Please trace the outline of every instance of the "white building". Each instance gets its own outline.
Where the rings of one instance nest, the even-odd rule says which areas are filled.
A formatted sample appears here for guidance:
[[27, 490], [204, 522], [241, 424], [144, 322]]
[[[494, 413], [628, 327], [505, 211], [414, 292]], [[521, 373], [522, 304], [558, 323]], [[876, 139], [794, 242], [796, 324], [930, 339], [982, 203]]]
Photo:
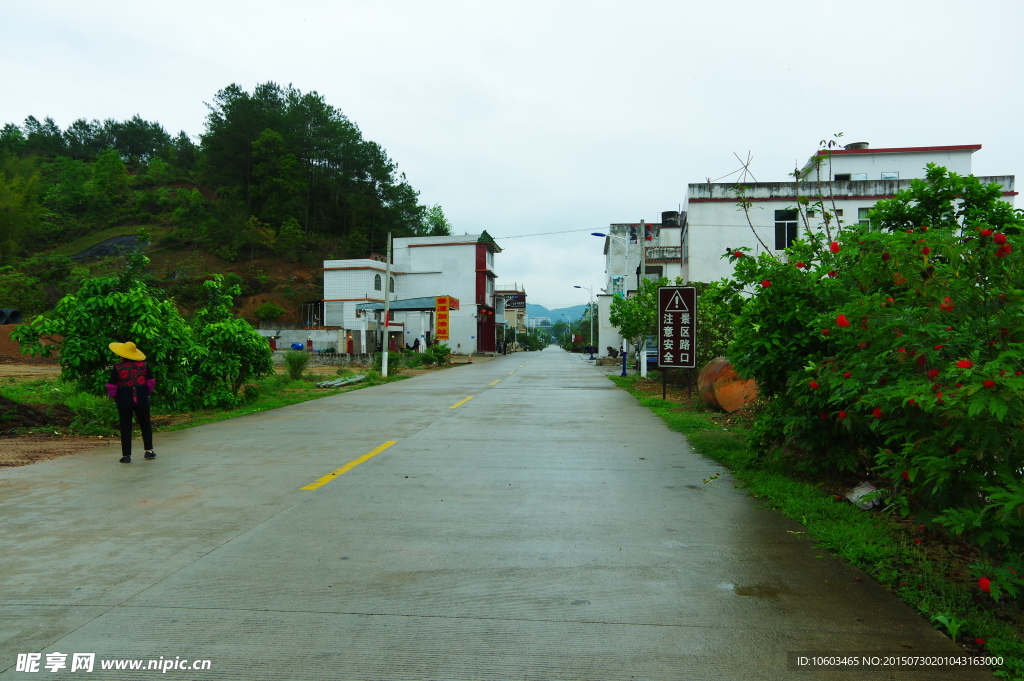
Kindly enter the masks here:
[[[809, 159], [801, 171], [801, 181], [761, 182], [744, 183], [744, 199], [751, 202], [749, 225], [743, 210], [738, 210], [739, 196], [733, 183], [696, 183], [688, 185], [687, 206], [681, 237], [683, 278], [687, 281], [711, 282], [732, 275], [733, 265], [721, 256], [728, 248], [749, 247], [755, 256], [767, 247], [773, 254], [784, 257], [783, 250], [796, 239], [801, 228], [796, 206], [798, 197], [808, 197], [813, 204], [823, 197], [828, 211], [844, 224], [866, 221], [868, 212], [878, 200], [892, 197], [899, 191], [909, 188], [911, 180], [924, 178], [927, 163], [933, 162], [961, 175], [971, 174], [971, 157], [982, 145], [943, 146], [870, 149], [867, 143], [855, 143], [838, 150], [820, 151]], [[1005, 200], [1012, 203], [1014, 195], [1014, 175], [978, 177], [982, 182], [1002, 185]], [[811, 228], [822, 229], [820, 210], [808, 215]]]
[[609, 317], [611, 303], [615, 296], [630, 295], [636, 291], [645, 271], [648, 279], [657, 279], [664, 276], [673, 281], [682, 275], [681, 252], [681, 232], [687, 216], [674, 211], [662, 213], [661, 223], [612, 223], [604, 236], [605, 274], [605, 285], [597, 296], [598, 316], [596, 347], [604, 354], [606, 347], [622, 348], [622, 339], [616, 328], [611, 325]]
[[[421, 304], [404, 304], [400, 301], [449, 296], [459, 299], [459, 309], [450, 311], [448, 345], [457, 353], [491, 352], [495, 351], [496, 315], [494, 295], [494, 254], [502, 251], [487, 233], [475, 235], [397, 238], [393, 242], [391, 281], [387, 285], [390, 301], [397, 301], [387, 329], [391, 348], [412, 346], [417, 338], [422, 349], [435, 339], [435, 313]], [[379, 311], [359, 309], [373, 303], [384, 303], [386, 262], [373, 259], [324, 260], [324, 325], [341, 328], [345, 343], [339, 342], [341, 352], [374, 352], [382, 336], [383, 322]]]

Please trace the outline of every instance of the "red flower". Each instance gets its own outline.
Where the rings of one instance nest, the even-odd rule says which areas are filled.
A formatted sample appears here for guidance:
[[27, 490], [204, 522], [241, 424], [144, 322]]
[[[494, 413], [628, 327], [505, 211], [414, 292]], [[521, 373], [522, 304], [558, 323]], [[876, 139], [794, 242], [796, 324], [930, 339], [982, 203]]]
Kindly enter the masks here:
[[958, 381], [955, 385], [955, 387], [959, 388], [962, 387], [963, 384], [959, 382]]
[[876, 407], [872, 409], [872, 414], [874, 418], [879, 419], [881, 418], [883, 414], [882, 410], [878, 407]]
[[1001, 248], [1000, 249], [996, 251], [995, 256], [998, 258], [1002, 258], [1006, 257], [1007, 253], [1003, 251], [1001, 246]]
[[902, 348], [897, 349], [897, 352], [900, 353], [906, 353], [906, 349], [901, 347]]
[[845, 419], [847, 414], [846, 413], [845, 411], [839, 411], [838, 414], [838, 418], [842, 420], [843, 419]]
[[844, 328], [849, 326], [850, 322], [844, 314], [839, 314], [836, 319], [838, 325]]
[[975, 638], [975, 643], [980, 646], [981, 645], [985, 645], [986, 641], [982, 638]]
[[888, 252], [883, 252], [882, 256], [883, 261], [889, 261], [892, 255]]
[[991, 389], [996, 387], [996, 383], [992, 380], [987, 380], [983, 382], [983, 386], [988, 389]]
[[127, 378], [128, 376], [128, 371], [126, 370], [123, 370], [119, 371], [119, 377], [122, 378]]
[[973, 365], [973, 361], [965, 359], [957, 362], [956, 365], [958, 368], [965, 369], [971, 368]]
[[821, 331], [822, 335], [826, 336], [830, 335], [830, 329], [826, 328]]
[[839, 253], [841, 249], [840, 244], [836, 241], [832, 241], [829, 246], [831, 252], [835, 254]]
[[828, 276], [833, 278], [837, 276], [837, 272], [834, 270], [832, 270], [828, 272]]
[[866, 342], [861, 342], [863, 343], [859, 343], [858, 346], [860, 348], [864, 348], [868, 347], [868, 343]]
[[935, 350], [939, 350], [943, 348], [945, 346], [942, 344], [936, 344], [933, 349]]
[[904, 480], [909, 481], [909, 471], [905, 470], [901, 473], [901, 475]]
[[771, 283], [769, 280], [763, 280], [761, 283], [762, 287], [766, 288], [770, 287]]
[[827, 420], [829, 416], [827, 412], [821, 412], [819, 416], [820, 416], [821, 419], [826, 420]]
[[799, 261], [794, 265], [798, 268], [804, 268], [805, 264], [804, 262], [800, 261]]
[[889, 302], [894, 302], [894, 298], [890, 297], [888, 297], [887, 300]]
[[978, 581], [978, 585], [981, 590], [987, 593], [991, 593], [990, 584], [991, 586], [991, 580], [986, 577], [981, 577]]
[[915, 538], [914, 541], [914, 543], [921, 544], [923, 543], [923, 540], [919, 538]]
[[988, 229], [982, 229], [980, 233], [982, 237], [987, 237], [992, 235], [993, 234], [992, 230]]
[[1005, 234], [1001, 233], [997, 233], [993, 238], [994, 243], [1000, 245], [1006, 244], [1007, 238]]
[[809, 385], [811, 389], [817, 389], [820, 387], [818, 383], [813, 379], [809, 380]]
[[939, 373], [940, 373], [938, 369], [932, 369], [928, 371], [928, 376], [930, 379], [934, 379], [938, 377]]
[[846, 379], [850, 378], [852, 375], [852, 373], [850, 372], [846, 372], [843, 374], [843, 378]]
[[925, 255], [929, 255], [931, 251], [930, 246], [926, 246], [922, 248], [921, 252]]
[[739, 258], [743, 256], [744, 255], [742, 251], [741, 251], [738, 250], [733, 252], [733, 256], [737, 258]]

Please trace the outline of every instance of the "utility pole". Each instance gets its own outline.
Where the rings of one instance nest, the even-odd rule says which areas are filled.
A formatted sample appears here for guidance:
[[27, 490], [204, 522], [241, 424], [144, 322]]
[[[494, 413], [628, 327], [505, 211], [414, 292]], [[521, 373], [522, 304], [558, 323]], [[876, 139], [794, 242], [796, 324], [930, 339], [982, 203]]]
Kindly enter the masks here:
[[[646, 268], [646, 247], [643, 243], [646, 239], [645, 221], [641, 218], [638, 237], [638, 241], [640, 246], [641, 262], [641, 276], [638, 285], [638, 292], [646, 278], [647, 273]], [[647, 377], [647, 338], [645, 334], [642, 340], [640, 346], [637, 350], [638, 357], [640, 358], [640, 373], [641, 377]]]
[[389, 230], [387, 238], [386, 257], [386, 274], [383, 288], [385, 297], [384, 308], [384, 344], [382, 358], [382, 376], [388, 377], [389, 341], [389, 331], [390, 291], [392, 251], [392, 235]]

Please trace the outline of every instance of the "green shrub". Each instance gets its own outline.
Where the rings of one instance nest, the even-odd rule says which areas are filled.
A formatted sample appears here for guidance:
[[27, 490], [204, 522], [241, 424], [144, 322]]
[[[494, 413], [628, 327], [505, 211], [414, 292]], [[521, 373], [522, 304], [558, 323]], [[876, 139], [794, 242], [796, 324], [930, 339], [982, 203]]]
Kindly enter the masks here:
[[1001, 189], [929, 164], [926, 181], [914, 180], [911, 188], [877, 204], [868, 224], [849, 225], [834, 233], [810, 230], [788, 250], [788, 264], [765, 254], [753, 259], [737, 248], [724, 255], [735, 263], [734, 279], [717, 290], [718, 300], [735, 313], [735, 338], [728, 355], [741, 376], [757, 378], [761, 393], [775, 402], [759, 416], [754, 441], [762, 458], [785, 446], [782, 456], [815, 473], [873, 470], [887, 484], [883, 492], [892, 507], [993, 550], [1024, 550], [1024, 431], [1018, 426], [1024, 419], [1024, 263], [1011, 242], [1024, 231], [1024, 218], [1003, 201]]
[[429, 364], [446, 364], [449, 360], [451, 353], [451, 348], [445, 344], [441, 344], [428, 347], [422, 354], [423, 355], [422, 362]]
[[262, 320], [266, 320], [277, 319], [287, 311], [282, 307], [273, 303], [264, 303], [255, 309], [255, 315]]
[[289, 377], [293, 380], [300, 380], [309, 362], [310, 356], [307, 352], [300, 350], [290, 350], [285, 353], [285, 363]]

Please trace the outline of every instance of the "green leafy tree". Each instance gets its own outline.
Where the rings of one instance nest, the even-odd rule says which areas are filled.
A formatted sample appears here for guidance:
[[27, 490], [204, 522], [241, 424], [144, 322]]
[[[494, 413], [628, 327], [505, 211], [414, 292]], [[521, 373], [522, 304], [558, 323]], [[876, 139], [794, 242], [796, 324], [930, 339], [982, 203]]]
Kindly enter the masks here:
[[440, 204], [436, 204], [426, 209], [424, 217], [423, 233], [429, 236], [442, 236], [451, 235], [451, 231], [452, 225], [447, 219]]
[[39, 177], [32, 161], [23, 161], [14, 157], [8, 157], [0, 170], [0, 264], [10, 262], [20, 249], [24, 240], [31, 235], [38, 225], [41, 217], [41, 207], [38, 200], [38, 183]]
[[[630, 344], [634, 348], [640, 347], [646, 338], [654, 334], [656, 330], [658, 295], [657, 288], [671, 284], [669, 278], [662, 277], [656, 280], [646, 279], [641, 281], [639, 289], [629, 298], [615, 297], [611, 303], [609, 321]], [[681, 280], [677, 279], [676, 285], [681, 285]]]
[[203, 283], [208, 298], [206, 307], [196, 313], [192, 326], [198, 347], [196, 369], [199, 381], [206, 388], [196, 396], [204, 406], [232, 406], [240, 402], [239, 391], [247, 382], [274, 373], [268, 341], [245, 321], [234, 316], [231, 311], [234, 296], [240, 295], [241, 291], [237, 285], [224, 289], [222, 275], [215, 275], [213, 279]]
[[11, 308], [18, 309], [26, 316], [38, 314], [47, 309], [47, 300], [45, 292], [39, 279], [17, 271], [11, 266], [0, 267], [0, 308]]
[[108, 148], [101, 152], [93, 168], [93, 179], [90, 184], [91, 192], [94, 198], [94, 207], [99, 211], [108, 210], [111, 206], [124, 200], [130, 192], [129, 178], [126, 166], [122, 160], [118, 151], [112, 148]]

